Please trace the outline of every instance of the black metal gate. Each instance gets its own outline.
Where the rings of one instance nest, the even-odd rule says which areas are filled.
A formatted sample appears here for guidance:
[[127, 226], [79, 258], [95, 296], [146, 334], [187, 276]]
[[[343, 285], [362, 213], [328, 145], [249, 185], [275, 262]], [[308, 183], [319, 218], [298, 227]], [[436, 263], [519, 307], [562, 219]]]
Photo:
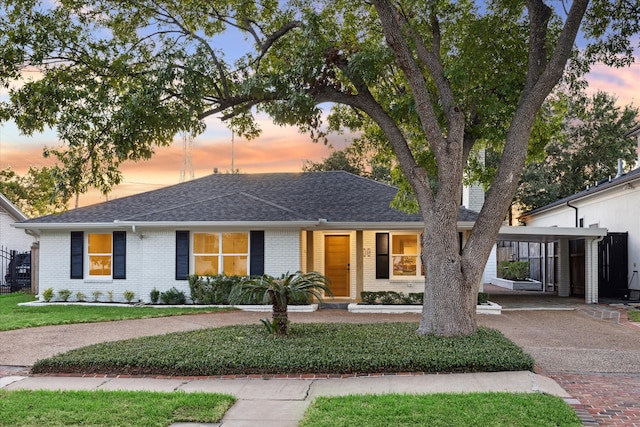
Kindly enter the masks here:
[[18, 252], [14, 250], [10, 250], [5, 247], [0, 247], [0, 294], [5, 294], [22, 291], [31, 291], [31, 252]]
[[608, 233], [606, 237], [598, 244], [598, 272], [599, 276], [598, 287], [598, 291], [599, 297], [614, 298], [624, 298], [628, 293], [628, 232], [622, 233]]

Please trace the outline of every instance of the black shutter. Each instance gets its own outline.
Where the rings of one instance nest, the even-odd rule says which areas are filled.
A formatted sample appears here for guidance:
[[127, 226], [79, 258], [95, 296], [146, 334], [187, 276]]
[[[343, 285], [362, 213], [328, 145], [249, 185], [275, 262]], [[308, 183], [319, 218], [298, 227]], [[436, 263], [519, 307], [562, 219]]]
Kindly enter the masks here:
[[187, 280], [189, 273], [189, 231], [176, 231], [176, 273], [175, 280]]
[[113, 279], [126, 279], [126, 231], [113, 231]]
[[84, 239], [84, 232], [80, 231], [76, 232], [71, 232], [70, 251], [70, 279], [83, 279]]
[[264, 231], [250, 231], [250, 250], [249, 257], [250, 263], [249, 274], [258, 276], [264, 274]]
[[389, 233], [376, 233], [376, 279], [389, 279], [389, 266], [390, 262], [389, 253]]

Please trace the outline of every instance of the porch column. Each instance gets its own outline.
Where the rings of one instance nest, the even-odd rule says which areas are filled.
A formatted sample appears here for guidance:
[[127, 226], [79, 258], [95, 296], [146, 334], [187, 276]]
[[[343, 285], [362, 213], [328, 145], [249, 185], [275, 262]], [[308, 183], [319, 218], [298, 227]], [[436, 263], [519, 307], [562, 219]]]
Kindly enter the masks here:
[[598, 303], [598, 242], [602, 240], [602, 238], [596, 238], [594, 239], [585, 239], [585, 302], [588, 304], [593, 304]]
[[560, 239], [558, 243], [558, 255], [557, 259], [558, 265], [558, 282], [557, 284], [558, 296], [563, 297], [569, 297], [571, 292], [570, 275], [570, 264], [569, 243], [567, 239]]
[[360, 301], [360, 295], [363, 290], [364, 280], [364, 264], [363, 235], [363, 230], [356, 230], [356, 274], [355, 278], [356, 282], [356, 292], [354, 297], [358, 301]]
[[315, 271], [314, 264], [314, 231], [307, 231], [306, 234], [306, 272], [310, 272]]

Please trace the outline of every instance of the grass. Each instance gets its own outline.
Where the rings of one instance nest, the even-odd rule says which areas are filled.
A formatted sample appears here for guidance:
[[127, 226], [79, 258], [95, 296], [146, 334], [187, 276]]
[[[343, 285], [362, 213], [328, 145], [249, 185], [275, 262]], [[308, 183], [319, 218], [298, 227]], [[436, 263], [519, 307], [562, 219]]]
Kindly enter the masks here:
[[432, 427], [501, 426], [508, 427], [581, 426], [582, 424], [571, 407], [558, 397], [540, 394], [482, 393], [471, 393], [467, 394], [446, 394], [412, 395], [399, 394], [334, 397], [318, 397], [308, 409], [299, 427], [343, 427], [352, 426], [385, 427], [389, 426], [402, 427], [427, 426]]
[[204, 393], [174, 393], [111, 391], [38, 391], [24, 390], [12, 391], [0, 390], [0, 426], [22, 427], [33, 426], [44, 426], [53, 427], [74, 425], [112, 427], [128, 426], [133, 427], [147, 427], [160, 426], [165, 427], [176, 422], [190, 422], [211, 423], [218, 422], [235, 401], [235, 397], [228, 395]]
[[267, 334], [261, 325], [243, 325], [183, 332], [98, 344], [74, 350], [39, 361], [31, 368], [33, 373], [93, 373], [198, 376], [211, 376], [235, 374], [283, 374], [316, 373], [339, 374], [393, 372], [467, 372], [532, 370], [534, 361], [530, 356], [496, 330], [481, 328], [469, 337], [447, 338], [431, 336], [420, 337], [415, 332], [418, 325], [413, 323], [346, 324], [315, 324], [292, 324], [288, 338], [280, 338]]
[[627, 312], [629, 320], [635, 322], [640, 322], [640, 310], [628, 310]]
[[98, 303], [89, 306], [71, 305], [44, 305], [40, 307], [18, 306], [18, 303], [34, 301], [35, 297], [29, 294], [16, 293], [0, 296], [0, 331], [10, 330], [41, 326], [112, 321], [119, 320], [149, 318], [224, 311], [230, 309], [210, 308], [163, 308], [121, 306], [123, 307], [103, 306]]

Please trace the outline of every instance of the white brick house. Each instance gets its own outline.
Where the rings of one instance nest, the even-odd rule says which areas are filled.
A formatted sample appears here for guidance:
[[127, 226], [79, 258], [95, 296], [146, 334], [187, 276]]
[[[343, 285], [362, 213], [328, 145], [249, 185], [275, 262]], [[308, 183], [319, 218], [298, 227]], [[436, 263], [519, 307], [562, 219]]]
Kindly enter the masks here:
[[[274, 275], [298, 271], [317, 271], [331, 278], [335, 300], [359, 300], [361, 291], [388, 290], [407, 292], [423, 292], [424, 280], [420, 258], [423, 224], [419, 215], [400, 212], [388, 206], [398, 190], [394, 187], [340, 171], [330, 172], [255, 174], [217, 174], [165, 188], [66, 212], [20, 222], [15, 227], [40, 233], [40, 289], [69, 289], [74, 294], [79, 291], [87, 295], [99, 290], [104, 295], [111, 291], [116, 302], [124, 300], [124, 291], [134, 291], [136, 300], [148, 302], [153, 288], [163, 291], [175, 287], [189, 295], [187, 276], [191, 274]], [[462, 242], [478, 214], [460, 207], [458, 227]]]

